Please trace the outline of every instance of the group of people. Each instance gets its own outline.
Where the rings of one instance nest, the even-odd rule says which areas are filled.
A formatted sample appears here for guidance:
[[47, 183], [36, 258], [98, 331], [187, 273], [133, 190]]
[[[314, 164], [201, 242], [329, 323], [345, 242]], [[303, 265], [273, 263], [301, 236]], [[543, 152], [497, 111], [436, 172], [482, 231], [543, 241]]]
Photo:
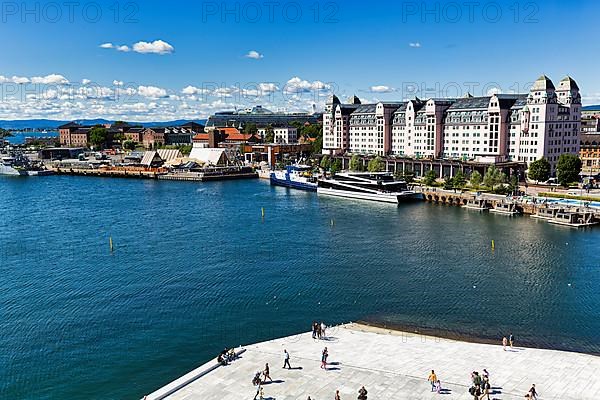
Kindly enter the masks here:
[[476, 371], [471, 372], [471, 377], [472, 385], [469, 389], [469, 393], [473, 396], [473, 400], [481, 400], [483, 399], [490, 400], [490, 396], [491, 386], [489, 379], [489, 372], [484, 368], [482, 374]]
[[431, 390], [432, 392], [436, 392], [441, 395], [442, 390], [441, 383], [436, 374], [434, 370], [431, 370], [431, 372], [428, 378], [429, 383], [430, 381], [431, 386]]
[[508, 339], [505, 335], [502, 340], [503, 350], [506, 351], [506, 347], [509, 345], [512, 351], [515, 340], [515, 339], [512, 333], [509, 334]]
[[[357, 399], [360, 400], [367, 400], [367, 395], [368, 393], [365, 387], [363, 385], [359, 390]], [[339, 390], [336, 390], [334, 400], [341, 400], [341, 398]], [[307, 400], [312, 400], [310, 396], [308, 396]]]
[[327, 328], [324, 322], [318, 323], [320, 322], [313, 322], [312, 325], [312, 338], [315, 339], [325, 339], [326, 337], [326, 328]]
[[217, 361], [220, 364], [224, 366], [229, 364], [229, 363], [237, 358], [237, 355], [234, 348], [228, 349], [226, 348], [218, 354]]

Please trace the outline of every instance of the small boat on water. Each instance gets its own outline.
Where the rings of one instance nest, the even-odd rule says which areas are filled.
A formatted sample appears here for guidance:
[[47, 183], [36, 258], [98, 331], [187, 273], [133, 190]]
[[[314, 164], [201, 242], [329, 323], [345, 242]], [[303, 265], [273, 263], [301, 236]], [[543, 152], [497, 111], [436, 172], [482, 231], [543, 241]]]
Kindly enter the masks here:
[[516, 215], [520, 214], [519, 210], [517, 208], [517, 204], [514, 202], [497, 202], [490, 210], [490, 212], [506, 215]]
[[464, 208], [473, 210], [484, 211], [489, 210], [488, 202], [484, 199], [479, 198], [475, 198], [473, 199], [469, 199], [466, 204], [462, 206]]
[[598, 223], [595, 219], [594, 214], [591, 210], [583, 209], [567, 209], [557, 213], [554, 218], [548, 219], [548, 223], [576, 228], [586, 227], [598, 224]]
[[406, 182], [402, 181], [396, 181], [391, 173], [367, 173], [344, 172], [342, 173], [337, 173], [334, 177], [319, 179], [317, 191], [318, 195], [323, 195], [358, 199], [397, 204], [404, 200], [419, 199], [423, 194], [409, 189]]
[[274, 171], [270, 173], [270, 183], [273, 185], [291, 188], [309, 191], [317, 191], [317, 180], [313, 175], [311, 166], [306, 166], [293, 165], [291, 166], [287, 166], [285, 170]]

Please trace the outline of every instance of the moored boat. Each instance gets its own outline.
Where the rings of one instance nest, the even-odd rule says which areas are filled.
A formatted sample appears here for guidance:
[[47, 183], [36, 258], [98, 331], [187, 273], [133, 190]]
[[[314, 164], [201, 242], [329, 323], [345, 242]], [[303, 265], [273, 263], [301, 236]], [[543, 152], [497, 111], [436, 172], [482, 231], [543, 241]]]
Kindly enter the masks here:
[[391, 173], [380, 173], [344, 172], [342, 173], [337, 173], [334, 177], [319, 179], [317, 191], [318, 195], [323, 195], [365, 200], [397, 204], [404, 200], [418, 199], [422, 198], [422, 194], [409, 189], [405, 181], [396, 181]]
[[280, 170], [271, 172], [270, 177], [270, 181], [272, 185], [310, 191], [317, 191], [317, 180], [311, 173], [312, 168], [309, 166], [294, 166], [287, 166], [285, 170]]

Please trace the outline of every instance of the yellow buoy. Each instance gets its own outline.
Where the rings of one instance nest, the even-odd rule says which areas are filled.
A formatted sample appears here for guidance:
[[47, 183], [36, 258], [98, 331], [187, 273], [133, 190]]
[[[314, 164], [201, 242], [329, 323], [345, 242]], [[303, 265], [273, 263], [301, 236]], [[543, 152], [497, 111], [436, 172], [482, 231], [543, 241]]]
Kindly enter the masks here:
[[112, 237], [109, 237], [109, 241], [110, 251], [112, 252], [114, 250]]
[[493, 239], [491, 242], [492, 251], [493, 250], [495, 249], [495, 243]]

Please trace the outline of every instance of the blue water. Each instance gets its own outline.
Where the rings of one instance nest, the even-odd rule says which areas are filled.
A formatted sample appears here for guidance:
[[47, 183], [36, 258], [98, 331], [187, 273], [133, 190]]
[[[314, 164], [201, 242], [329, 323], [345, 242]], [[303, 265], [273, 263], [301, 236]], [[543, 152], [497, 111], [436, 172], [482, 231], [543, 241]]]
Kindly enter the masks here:
[[[308, 330], [314, 318], [331, 324], [362, 319], [448, 330], [478, 337], [497, 338], [511, 330], [522, 343], [600, 353], [600, 258], [598, 251], [600, 229], [574, 230], [523, 217], [512, 218], [423, 203], [394, 206], [320, 197], [313, 193], [270, 187], [266, 182], [250, 181], [204, 183], [168, 182], [57, 176], [33, 178], [0, 177], [0, 399], [137, 399], [213, 357], [222, 347], [249, 343]], [[109, 237], [113, 237], [114, 251], [109, 250]]]
[[34, 132], [13, 132], [11, 137], [7, 137], [6, 139], [9, 143], [14, 144], [24, 144], [27, 138], [48, 138], [52, 137], [54, 138], [58, 138], [59, 134], [57, 131], [48, 131], [46, 132], [36, 131]]

